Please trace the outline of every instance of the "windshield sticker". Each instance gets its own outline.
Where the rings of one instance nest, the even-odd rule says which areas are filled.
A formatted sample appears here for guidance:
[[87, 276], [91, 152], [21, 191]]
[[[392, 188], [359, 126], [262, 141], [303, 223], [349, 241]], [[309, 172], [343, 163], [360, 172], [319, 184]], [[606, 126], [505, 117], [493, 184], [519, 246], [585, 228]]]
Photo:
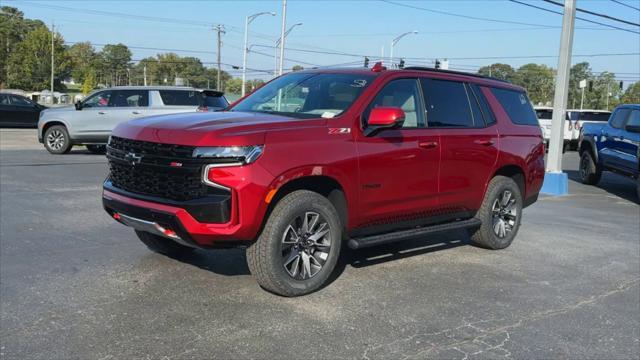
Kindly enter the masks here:
[[322, 113], [321, 117], [324, 118], [331, 118], [335, 117], [336, 114], [332, 112], [326, 112]]
[[361, 88], [367, 85], [367, 80], [361, 79], [355, 79], [357, 80], [353, 80], [353, 82], [351, 85], [351, 87]]

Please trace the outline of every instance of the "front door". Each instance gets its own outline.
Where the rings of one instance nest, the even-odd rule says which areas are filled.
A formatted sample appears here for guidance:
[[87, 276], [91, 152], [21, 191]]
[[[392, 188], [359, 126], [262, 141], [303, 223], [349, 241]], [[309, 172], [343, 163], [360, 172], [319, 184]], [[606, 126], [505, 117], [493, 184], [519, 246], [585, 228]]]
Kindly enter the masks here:
[[624, 138], [625, 134], [624, 127], [627, 120], [632, 110], [628, 108], [622, 108], [615, 111], [611, 117], [609, 124], [610, 125], [603, 128], [600, 140], [601, 144], [601, 149], [600, 153], [602, 164], [607, 167], [617, 169], [623, 168], [624, 146]]
[[384, 130], [370, 136], [358, 135], [357, 146], [359, 157], [359, 170], [360, 198], [359, 208], [360, 222], [357, 227], [370, 229], [371, 233], [409, 226], [414, 223], [430, 217], [430, 212], [438, 206], [438, 177], [440, 158], [439, 131], [425, 128], [424, 109], [418, 79], [394, 79], [383, 87], [362, 115], [365, 128], [368, 115], [372, 108], [381, 106], [401, 108], [405, 113], [405, 121], [401, 128]]

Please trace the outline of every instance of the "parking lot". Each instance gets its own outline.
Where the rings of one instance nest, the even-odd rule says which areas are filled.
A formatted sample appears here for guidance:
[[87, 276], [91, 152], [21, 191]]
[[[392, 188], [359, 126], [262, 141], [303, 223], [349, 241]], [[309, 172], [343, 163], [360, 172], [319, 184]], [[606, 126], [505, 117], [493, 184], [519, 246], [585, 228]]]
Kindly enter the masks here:
[[632, 181], [607, 173], [598, 188], [576, 183], [577, 153], [566, 153], [565, 167], [571, 179], [569, 196], [544, 198], [526, 210], [520, 232], [513, 245], [504, 251], [491, 251], [469, 246], [466, 233], [453, 233], [345, 254], [333, 282], [319, 292], [300, 298], [281, 298], [262, 290], [253, 280], [246, 265], [244, 250], [199, 251], [179, 261], [148, 251], [136, 238], [133, 231], [111, 220], [101, 207], [101, 183], [107, 172], [105, 156], [91, 155], [79, 146], [67, 156], [52, 156], [37, 143], [35, 130], [0, 129], [0, 357], [4, 359], [235, 358], [462, 358], [637, 358], [640, 353], [640, 209]]

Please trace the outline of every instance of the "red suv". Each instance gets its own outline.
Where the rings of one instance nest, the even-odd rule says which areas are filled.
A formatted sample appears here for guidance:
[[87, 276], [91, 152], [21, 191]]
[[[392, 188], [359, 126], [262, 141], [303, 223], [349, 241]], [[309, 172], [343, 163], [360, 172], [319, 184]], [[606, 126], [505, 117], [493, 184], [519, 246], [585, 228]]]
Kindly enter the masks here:
[[544, 176], [544, 146], [538, 121], [524, 89], [505, 82], [469, 74], [423, 68], [387, 70], [378, 63], [371, 69], [322, 69], [290, 73], [275, 79], [221, 112], [166, 115], [135, 120], [119, 125], [113, 132], [107, 148], [110, 172], [104, 184], [103, 205], [112, 218], [135, 229], [139, 239], [154, 251], [175, 257], [198, 248], [247, 247], [248, 267], [263, 288], [286, 297], [306, 294], [322, 287], [334, 269], [343, 245], [356, 249], [459, 228], [469, 229], [472, 242], [488, 249], [502, 249], [510, 245], [519, 228], [523, 208], [535, 202]]

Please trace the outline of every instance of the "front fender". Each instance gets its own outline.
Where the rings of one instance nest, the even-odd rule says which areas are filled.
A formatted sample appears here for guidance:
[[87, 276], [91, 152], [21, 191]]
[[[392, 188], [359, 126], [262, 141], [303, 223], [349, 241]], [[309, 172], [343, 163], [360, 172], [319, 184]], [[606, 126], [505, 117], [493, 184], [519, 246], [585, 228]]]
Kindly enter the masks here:
[[45, 128], [50, 124], [60, 124], [66, 127], [68, 132], [69, 131], [69, 127], [67, 122], [61, 118], [56, 117], [48, 118], [44, 117], [46, 118], [43, 118], [39, 119], [37, 128], [38, 140], [41, 143], [43, 143], [43, 133]]

